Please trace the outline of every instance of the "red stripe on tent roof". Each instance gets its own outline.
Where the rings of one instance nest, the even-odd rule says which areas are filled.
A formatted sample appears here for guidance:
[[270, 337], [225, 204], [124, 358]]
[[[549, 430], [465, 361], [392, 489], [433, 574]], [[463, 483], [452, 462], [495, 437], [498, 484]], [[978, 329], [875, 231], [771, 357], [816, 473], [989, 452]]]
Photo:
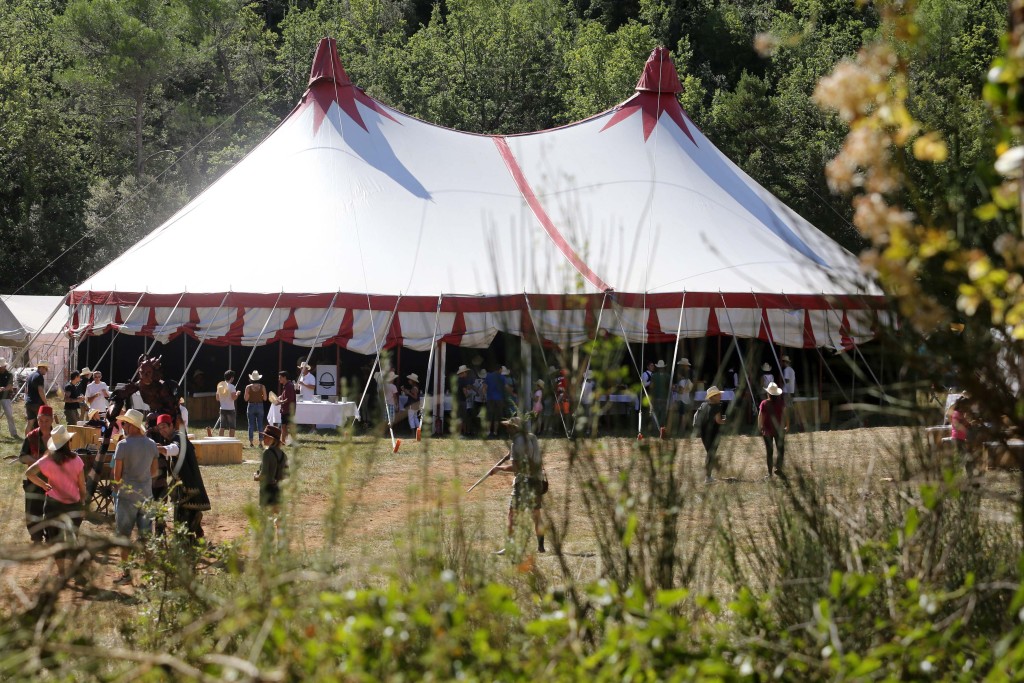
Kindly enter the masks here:
[[582, 259], [574, 250], [554, 224], [532, 189], [508, 144], [506, 138], [498, 136], [493, 138], [495, 144], [522, 195], [541, 224], [554, 243], [576, 270], [593, 285], [603, 292], [611, 289]]

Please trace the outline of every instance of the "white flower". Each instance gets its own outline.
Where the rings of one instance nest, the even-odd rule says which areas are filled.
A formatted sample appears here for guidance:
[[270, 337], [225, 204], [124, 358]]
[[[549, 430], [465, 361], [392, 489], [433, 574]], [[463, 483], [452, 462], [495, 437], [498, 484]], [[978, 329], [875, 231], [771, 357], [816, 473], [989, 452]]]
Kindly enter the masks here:
[[456, 577], [455, 572], [449, 569], [447, 569], [441, 572], [440, 577], [443, 582], [448, 583], [454, 582]]
[[830, 645], [826, 645], [821, 651], [821, 657], [824, 659], [828, 658], [832, 655], [834, 650]]
[[995, 170], [1006, 178], [1018, 178], [1024, 175], [1024, 146], [1018, 145], [1008, 150], [999, 156], [995, 163]]
[[921, 671], [926, 673], [931, 672], [933, 667], [931, 662], [929, 660], [925, 660], [921, 662], [919, 667]]
[[745, 659], [742, 664], [740, 668], [740, 676], [748, 676], [752, 675], [754, 670], [752, 665], [749, 659]]

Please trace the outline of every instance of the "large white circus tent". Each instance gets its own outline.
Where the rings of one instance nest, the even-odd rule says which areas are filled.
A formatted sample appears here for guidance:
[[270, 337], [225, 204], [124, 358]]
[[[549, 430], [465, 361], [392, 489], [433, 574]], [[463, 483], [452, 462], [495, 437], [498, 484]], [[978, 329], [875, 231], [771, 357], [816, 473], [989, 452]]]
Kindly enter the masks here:
[[[397, 345], [424, 351], [439, 343], [485, 348], [499, 332], [561, 345], [576, 345], [605, 332], [638, 343], [720, 334], [760, 339], [793, 348], [846, 347], [873, 338], [881, 292], [861, 277], [856, 258], [765, 190], [722, 154], [691, 121], [676, 99], [681, 87], [667, 50], [654, 50], [631, 99], [590, 119], [551, 130], [512, 136], [478, 135], [447, 129], [407, 116], [369, 97], [349, 81], [330, 38], [318, 45], [306, 94], [275, 131], [224, 176], [125, 253], [71, 291], [69, 332], [78, 337], [112, 331], [165, 341], [183, 333], [212, 344], [256, 346], [282, 341], [301, 346], [337, 346], [367, 355]], [[269, 268], [248, 267], [271, 259]]]

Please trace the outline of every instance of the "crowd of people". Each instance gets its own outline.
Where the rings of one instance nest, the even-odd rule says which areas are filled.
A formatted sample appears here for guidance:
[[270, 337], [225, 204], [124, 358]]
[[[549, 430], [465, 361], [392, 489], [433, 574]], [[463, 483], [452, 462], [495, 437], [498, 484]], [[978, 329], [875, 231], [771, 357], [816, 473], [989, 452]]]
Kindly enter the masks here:
[[[211, 508], [193, 444], [186, 438], [188, 415], [181, 400], [146, 413], [133, 407], [124, 410], [98, 370], [73, 371], [59, 396], [66, 425], [94, 426], [119, 435], [111, 458], [71, 449], [72, 431], [57, 423], [45, 392], [46, 361], [40, 361], [24, 387], [27, 429], [19, 459], [26, 467], [24, 482], [26, 527], [32, 542], [62, 542], [80, 526], [102, 473], [106, 470], [114, 497], [115, 530], [123, 538], [167, 533], [168, 522], [193, 543], [203, 538], [202, 515]], [[610, 400], [611, 391], [601, 392], [589, 371], [582, 374], [580, 388], [571, 388], [569, 372], [551, 365], [545, 378], [537, 378], [523, 397], [510, 369], [500, 364], [487, 369], [460, 365], [453, 383], [462, 414], [461, 434], [498, 438], [503, 428], [512, 442], [507, 457], [486, 474], [514, 473], [507, 525], [511, 536], [516, 512], [528, 508], [534, 518], [539, 552], [545, 551], [539, 511], [547, 487], [537, 435], [559, 432], [568, 425], [597, 425], [602, 399]], [[288, 460], [285, 450], [297, 400], [312, 400], [317, 383], [308, 363], [300, 363], [295, 381], [283, 370], [278, 375], [278, 394], [268, 390], [259, 371], [252, 371], [244, 388], [238, 389], [235, 372], [228, 370], [215, 390], [220, 409], [216, 429], [234, 438], [237, 428], [237, 400], [245, 402], [249, 446], [255, 447], [257, 435], [264, 450], [259, 471], [253, 476], [259, 483], [259, 503], [271, 513], [275, 532], [282, 480], [287, 476]], [[727, 422], [724, 390], [710, 386], [699, 401], [690, 361], [682, 358], [673, 377], [663, 360], [651, 361], [641, 376], [641, 389], [634, 402], [657, 435], [693, 430], [705, 449], [705, 482], [713, 483], [722, 428]], [[781, 357], [783, 386], [778, 385], [768, 363], [762, 366], [761, 391], [766, 397], [757, 404], [756, 423], [766, 447], [767, 479], [784, 476], [785, 435], [789, 428], [787, 400], [795, 394], [796, 380], [788, 356]], [[393, 370], [378, 376], [384, 401], [384, 419], [392, 430], [402, 420], [413, 432], [420, 427], [423, 397], [417, 373], [408, 373], [401, 387]], [[10, 410], [11, 379], [5, 364], [0, 364], [0, 393], [12, 436], [17, 435]], [[122, 547], [123, 570], [116, 582], [130, 584], [129, 545]], [[141, 372], [143, 384], [155, 384], [151, 372]], [[520, 415], [520, 399], [530, 410]], [[63, 556], [58, 570], [66, 571]]]

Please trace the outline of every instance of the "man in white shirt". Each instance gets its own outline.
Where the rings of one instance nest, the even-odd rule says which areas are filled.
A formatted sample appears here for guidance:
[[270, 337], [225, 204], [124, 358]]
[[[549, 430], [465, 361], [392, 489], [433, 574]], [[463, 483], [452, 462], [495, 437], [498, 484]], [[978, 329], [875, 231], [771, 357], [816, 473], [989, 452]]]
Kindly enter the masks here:
[[300, 374], [296, 384], [299, 391], [299, 399], [303, 401], [312, 401], [316, 392], [316, 377], [310, 372], [311, 368], [309, 364], [305, 362], [301, 362], [299, 366]]
[[782, 375], [784, 382], [783, 390], [787, 405], [790, 403], [796, 392], [796, 378], [795, 371], [791, 365], [791, 358], [787, 355], [782, 355], [781, 360], [783, 368]]
[[102, 372], [97, 370], [92, 373], [92, 381], [85, 390], [85, 397], [89, 410], [98, 410], [104, 415], [109, 405], [108, 399], [110, 395], [108, 385], [102, 381]]
[[796, 383], [796, 375], [791, 363], [791, 358], [787, 355], [783, 355], [780, 360], [783, 368], [782, 373], [782, 377], [784, 381], [783, 388], [783, 397], [787, 419], [797, 422], [802, 427], [799, 419], [794, 410], [795, 405]]

